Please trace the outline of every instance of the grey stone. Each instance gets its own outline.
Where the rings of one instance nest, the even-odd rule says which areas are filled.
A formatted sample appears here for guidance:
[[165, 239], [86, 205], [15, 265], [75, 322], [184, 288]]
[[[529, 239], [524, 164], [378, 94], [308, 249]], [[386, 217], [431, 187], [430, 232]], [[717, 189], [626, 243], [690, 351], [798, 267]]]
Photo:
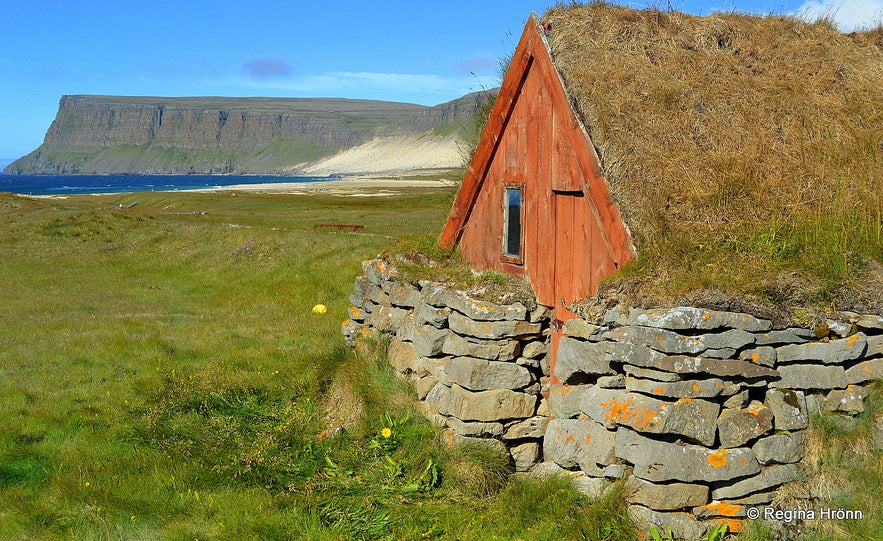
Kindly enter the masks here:
[[689, 540], [698, 540], [704, 536], [707, 530], [706, 526], [695, 518], [692, 514], [683, 512], [664, 512], [656, 511], [640, 505], [630, 505], [628, 509], [628, 515], [637, 525], [639, 531], [648, 531], [652, 527], [657, 529], [663, 536], [669, 530], [676, 539]]
[[581, 375], [588, 376], [606, 375], [615, 373], [605, 358], [605, 350], [603, 345], [579, 340], [565, 336], [560, 339], [559, 343], [554, 375], [566, 384]]
[[534, 416], [537, 400], [535, 396], [506, 389], [496, 389], [474, 392], [465, 389], [458, 385], [453, 385], [451, 389], [451, 395], [449, 414], [465, 421], [497, 421], [511, 419], [521, 419]]
[[723, 448], [730, 448], [739, 447], [751, 440], [763, 435], [772, 430], [774, 414], [773, 410], [754, 400], [747, 408], [726, 410], [722, 411], [717, 421], [720, 443]]
[[796, 431], [788, 433], [770, 435], [760, 439], [754, 444], [752, 448], [758, 461], [763, 465], [767, 465], [775, 463], [783, 464], [799, 462], [804, 456], [806, 449], [806, 439], [804, 431]]
[[429, 357], [435, 356], [441, 353], [449, 331], [445, 329], [438, 329], [432, 326], [426, 325], [414, 326], [411, 334], [411, 339], [417, 352], [420, 356]]
[[621, 464], [612, 464], [603, 468], [602, 472], [604, 477], [610, 479], [621, 479], [625, 477], [630, 471], [627, 465]]
[[545, 321], [550, 319], [551, 315], [551, 311], [548, 307], [541, 305], [537, 305], [535, 309], [530, 312], [528, 319], [532, 323], [536, 323]]
[[397, 273], [394, 267], [392, 267], [382, 260], [378, 258], [378, 259], [363, 261], [362, 264], [363, 271], [368, 280], [372, 283], [379, 286], [385, 282], [395, 278]]
[[609, 362], [616, 362], [646, 368], [655, 368], [660, 360], [667, 357], [663, 354], [658, 352], [646, 346], [623, 342], [604, 342], [598, 346], [604, 348], [605, 356], [605, 360]]
[[725, 486], [718, 486], [712, 490], [712, 498], [716, 500], [739, 498], [755, 492], [769, 489], [799, 479], [799, 468], [794, 464], [780, 464], [762, 468], [758, 474]]
[[750, 362], [732, 359], [710, 359], [702, 357], [691, 357], [679, 355], [674, 355], [657, 360], [655, 367], [660, 370], [669, 371], [679, 374], [707, 374], [720, 377], [739, 377], [743, 379], [771, 378], [779, 376], [778, 371], [765, 367], [756, 365]]
[[861, 315], [853, 322], [859, 329], [865, 331], [883, 331], [883, 316], [870, 314], [867, 314]]
[[847, 384], [856, 384], [863, 383], [874, 380], [883, 379], [883, 358], [876, 358], [862, 361], [846, 370]]
[[625, 388], [625, 384], [626, 378], [621, 374], [615, 374], [617, 375], [603, 376], [599, 377], [596, 383], [598, 387], [610, 389], [621, 389]]
[[738, 505], [753, 506], [772, 502], [777, 494], [776, 489], [773, 490], [763, 491], [748, 495], [741, 498], [731, 499], [727, 500], [727, 503]]
[[364, 324], [348, 319], [342, 323], [341, 331], [347, 344], [351, 346], [355, 345], [355, 340], [361, 333], [370, 332], [370, 328]]
[[862, 413], [864, 410], [864, 401], [867, 396], [867, 392], [863, 387], [856, 385], [849, 385], [845, 390], [831, 390], [825, 397], [823, 404], [824, 410], [832, 412], [841, 412], [853, 414]]
[[584, 385], [561, 385], [559, 384], [550, 386], [548, 397], [548, 403], [551, 415], [555, 418], [564, 419], [578, 417], [582, 412], [582, 405], [586, 395], [591, 390], [592, 386]]
[[784, 365], [780, 364], [777, 369], [782, 379], [770, 382], [770, 387], [807, 390], [818, 389], [846, 388], [848, 384], [845, 369], [839, 365], [803, 364], [790, 364]]
[[349, 318], [355, 321], [363, 322], [367, 316], [367, 313], [363, 310], [355, 306], [349, 306], [348, 309], [348, 314]]
[[629, 503], [639, 504], [658, 511], [672, 511], [704, 504], [708, 501], [709, 488], [705, 485], [682, 483], [677, 482], [661, 484], [652, 483], [631, 475], [626, 481], [624, 486]]
[[593, 325], [582, 319], [570, 319], [565, 322], [562, 328], [562, 333], [567, 336], [571, 336], [577, 338], [588, 339], [598, 331], [599, 326]]
[[396, 332], [408, 314], [408, 310], [384, 305], [379, 305], [366, 319], [367, 323], [378, 330], [392, 333]]
[[413, 285], [403, 282], [395, 281], [386, 283], [384, 288], [389, 296], [390, 303], [395, 306], [407, 308], [413, 308], [421, 301], [420, 292]]
[[490, 321], [475, 321], [458, 312], [452, 312], [448, 319], [449, 327], [458, 334], [488, 340], [493, 340], [538, 335], [542, 326], [538, 323], [530, 323], [526, 321], [512, 320]]
[[504, 443], [497, 439], [489, 438], [480, 438], [469, 436], [465, 436], [457, 434], [450, 429], [442, 431], [441, 437], [442, 441], [450, 446], [461, 445], [469, 445], [487, 448], [497, 452], [501, 455], [505, 456], [509, 456], [508, 450]]
[[503, 424], [498, 422], [466, 422], [454, 417], [447, 417], [447, 426], [456, 434], [463, 436], [478, 437], [499, 436], [503, 434], [504, 430]]
[[447, 325], [447, 320], [451, 311], [448, 307], [437, 308], [422, 301], [416, 304], [414, 311], [414, 319], [418, 325], [428, 324], [441, 329]]
[[[738, 392], [724, 401], [723, 407], [729, 409], [739, 409], [743, 407], [748, 404], [749, 400], [749, 392], [747, 388]], [[738, 388], [738, 385], [735, 386]]]
[[728, 359], [732, 358], [736, 356], [737, 350], [733, 348], [725, 348], [723, 349], [708, 349], [702, 353], [703, 357], [709, 358], [720, 359]]
[[377, 305], [391, 305], [390, 301], [389, 296], [384, 289], [377, 285], [371, 284], [368, 289], [366, 296], [368, 299]]
[[416, 372], [418, 363], [420, 357], [417, 353], [413, 343], [393, 339], [390, 343], [387, 356], [390, 364], [394, 368], [399, 372], [403, 373]]
[[616, 425], [629, 427], [643, 433], [660, 434], [675, 434], [706, 445], [714, 444], [716, 430], [715, 421], [720, 409], [718, 405], [704, 400], [681, 399], [673, 402], [660, 400], [640, 394], [599, 388], [594, 385], [585, 395], [583, 402], [583, 412], [596, 421], [609, 427]]
[[826, 323], [830, 332], [841, 338], [844, 338], [856, 332], [857, 328], [851, 324], [840, 321], [830, 319], [826, 319]]
[[545, 342], [539, 341], [532, 341], [525, 344], [522, 349], [522, 356], [532, 359], [539, 358], [547, 353], [547, 347]]
[[684, 336], [675, 332], [647, 327], [633, 326], [635, 327], [620, 327], [605, 333], [605, 338], [618, 342], [623, 342], [646, 346], [663, 353], [676, 354], [699, 354], [710, 349], [718, 349], [731, 348], [736, 350], [755, 343], [755, 335], [740, 329], [734, 329], [718, 333], [701, 334], [695, 337]]
[[790, 329], [775, 330], [756, 335], [756, 346], [777, 346], [787, 344], [800, 344], [816, 338], [812, 332], [805, 329], [789, 328]]
[[828, 364], [841, 364], [845, 362], [861, 358], [867, 347], [866, 336], [862, 333], [857, 333], [848, 337], [827, 342], [812, 342], [803, 344], [785, 345], [777, 348], [778, 364], [805, 361]]
[[632, 376], [636, 378], [646, 379], [664, 382], [673, 382], [680, 381], [681, 377], [677, 374], [671, 372], [667, 372], [629, 365], [624, 365], [623, 370], [628, 376]]
[[520, 389], [530, 384], [532, 379], [530, 372], [525, 368], [514, 363], [487, 360], [469, 357], [454, 357], [446, 367], [446, 371], [453, 381], [463, 387], [474, 391], [493, 389]]
[[448, 415], [450, 411], [451, 393], [451, 388], [445, 385], [438, 383], [429, 391], [421, 404], [424, 415], [440, 415], [444, 416]]
[[546, 459], [552, 460], [564, 468], [572, 469], [578, 467], [584, 472], [591, 475], [603, 476], [603, 467], [617, 462], [614, 453], [615, 432], [609, 431], [599, 424], [589, 419], [554, 419], [549, 422], [543, 442], [543, 452]]
[[362, 275], [364, 276], [357, 276], [354, 281], [354, 290], [355, 294], [364, 297], [366, 297], [371, 285], [371, 281], [367, 278], [369, 277]]
[[625, 388], [630, 391], [638, 392], [659, 397], [678, 398], [712, 398], [724, 394], [730, 394], [734, 392], [733, 385], [726, 383], [722, 380], [716, 378], [668, 382], [663, 382], [627, 377], [625, 381]]
[[699, 330], [711, 331], [716, 329], [727, 328], [753, 332], [766, 331], [770, 330], [773, 326], [772, 322], [764, 319], [759, 319], [749, 314], [733, 312], [722, 312], [715, 310], [705, 310], [691, 306], [680, 306], [675, 308], [647, 310], [629, 309], [628, 317], [624, 320], [627, 325], [641, 325], [674, 331]]
[[540, 445], [536, 442], [527, 442], [509, 448], [509, 452], [513, 462], [515, 471], [520, 472], [528, 471], [540, 458]]
[[771, 368], [775, 366], [777, 358], [776, 353], [776, 349], [771, 346], [762, 346], [744, 351], [739, 354], [739, 359]]
[[449, 387], [453, 385], [453, 381], [446, 371], [447, 364], [450, 362], [451, 357], [433, 358], [422, 357], [417, 361], [416, 368], [416, 372], [418, 376], [429, 374], [436, 378], [441, 383]]
[[423, 400], [434, 386], [438, 383], [437, 379], [430, 375], [427, 375], [422, 377], [418, 377], [414, 383], [414, 387], [417, 395], [418, 400]]
[[545, 416], [534, 416], [506, 427], [503, 437], [504, 440], [514, 440], [528, 438], [540, 438], [544, 437], [549, 422], [549, 418]]
[[615, 444], [616, 456], [634, 465], [634, 475], [652, 482], [659, 482], [675, 480], [686, 482], [718, 482], [753, 475], [760, 471], [760, 466], [751, 450], [746, 448], [711, 450], [705, 447], [693, 445], [681, 445], [655, 440], [642, 436], [636, 432], [626, 428], [618, 428]]
[[424, 288], [422, 292], [425, 302], [437, 307], [446, 306], [457, 311], [473, 320], [487, 321], [516, 320], [527, 321], [527, 309], [522, 304], [517, 302], [511, 305], [500, 305], [487, 301], [483, 301], [471, 298], [461, 292], [448, 290], [438, 285], [433, 284]]
[[660, 328], [670, 330], [714, 330], [722, 328], [728, 328], [739, 329], [752, 332], [767, 331], [772, 328], [772, 322], [760, 319], [748, 314], [708, 310], [692, 307], [677, 307], [668, 309], [641, 310], [635, 309], [630, 310], [626, 319], [627, 325], [637, 325]]
[[515, 363], [519, 365], [531, 368], [538, 369], [540, 368], [540, 362], [538, 359], [534, 359], [523, 357], [519, 357], [515, 359]]
[[414, 332], [421, 327], [415, 321], [412, 312], [409, 312], [405, 317], [396, 331], [394, 335], [396, 339], [406, 341], [412, 341]]
[[498, 360], [503, 361], [514, 360], [518, 343], [512, 340], [494, 341], [474, 341], [461, 337], [454, 333], [448, 333], [443, 344], [442, 351], [444, 353], [456, 356], [463, 356], [480, 358], [490, 360]]
[[766, 393], [764, 404], [774, 412], [774, 429], [779, 430], [802, 430], [808, 426], [809, 414], [806, 397], [802, 391], [780, 388], [776, 389], [769, 389]]
[[873, 336], [867, 337], [867, 344], [866, 358], [870, 359], [871, 358], [883, 357], [883, 335]]

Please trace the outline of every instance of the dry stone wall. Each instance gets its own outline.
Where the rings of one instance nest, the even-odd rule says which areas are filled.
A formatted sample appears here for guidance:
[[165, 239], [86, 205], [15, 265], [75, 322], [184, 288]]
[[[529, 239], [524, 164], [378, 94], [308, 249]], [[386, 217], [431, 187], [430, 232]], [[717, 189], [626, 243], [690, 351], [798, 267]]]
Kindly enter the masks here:
[[662, 310], [612, 309], [601, 326], [577, 318], [564, 324], [553, 374], [561, 383], [551, 386], [548, 400], [551, 416], [543, 447], [545, 459], [564, 469], [586, 477], [582, 482], [600, 493], [612, 480], [624, 478], [632, 515], [640, 522], [671, 529], [679, 538], [699, 539], [711, 523], [725, 522], [735, 529], [750, 507], [770, 504], [777, 488], [799, 477], [798, 463], [805, 453], [805, 429], [813, 412], [829, 411], [853, 414], [861, 412], [866, 394], [862, 384], [883, 377], [883, 316], [844, 314], [845, 322], [830, 321], [817, 332], [801, 328], [773, 329], [771, 322], [746, 314], [681, 307]]
[[516, 471], [525, 471], [540, 460], [542, 442], [549, 419], [541, 392], [548, 389], [547, 341], [549, 319], [547, 309], [530, 311], [520, 303], [503, 305], [477, 300], [434, 283], [422, 281], [415, 285], [396, 279], [396, 272], [380, 259], [363, 262], [364, 275], [357, 278], [348, 319], [343, 323], [342, 332], [351, 345], [359, 336], [378, 331], [392, 335], [388, 355], [389, 361], [397, 372], [413, 381], [423, 414], [436, 424], [445, 427], [444, 435], [450, 443], [472, 442], [493, 447], [510, 454]]
[[342, 330], [350, 344], [360, 335], [378, 331], [393, 335], [389, 351], [390, 365], [414, 382], [424, 415], [443, 427], [450, 442], [473, 441], [508, 451], [517, 471], [570, 476], [581, 492], [599, 496], [617, 480], [624, 480], [631, 515], [639, 523], [669, 529], [680, 539], [699, 539], [712, 524], [724, 522], [738, 530], [749, 508], [769, 505], [780, 486], [799, 478], [810, 416], [824, 411], [853, 415], [864, 411], [865, 383], [883, 378], [883, 316], [841, 313], [841, 321], [830, 321], [811, 330], [797, 327], [774, 329], [770, 321], [747, 314], [684, 307], [656, 310], [612, 308], [599, 326], [577, 318], [563, 323], [554, 370], [549, 367], [550, 312], [542, 307], [532, 311], [517, 303], [505, 306], [479, 301], [431, 282], [405, 283], [381, 259], [363, 263], [365, 274], [356, 279], [349, 317]]

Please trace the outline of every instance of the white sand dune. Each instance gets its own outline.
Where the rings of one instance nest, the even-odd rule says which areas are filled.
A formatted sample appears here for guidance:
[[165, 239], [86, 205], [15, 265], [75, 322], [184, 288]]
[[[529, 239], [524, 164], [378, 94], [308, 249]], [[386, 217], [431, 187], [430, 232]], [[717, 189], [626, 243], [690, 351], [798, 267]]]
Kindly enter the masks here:
[[401, 136], [379, 137], [361, 145], [344, 151], [299, 170], [298, 174], [323, 175], [339, 174], [343, 175], [387, 173], [420, 170], [457, 168], [463, 161], [461, 143], [453, 137], [442, 138], [426, 136]]

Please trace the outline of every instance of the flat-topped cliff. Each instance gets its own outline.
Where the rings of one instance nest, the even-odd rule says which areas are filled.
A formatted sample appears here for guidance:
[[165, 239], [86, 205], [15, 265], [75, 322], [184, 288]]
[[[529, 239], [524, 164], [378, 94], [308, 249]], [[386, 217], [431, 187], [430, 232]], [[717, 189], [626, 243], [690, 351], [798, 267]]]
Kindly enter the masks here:
[[[125, 97], [117, 96], [73, 95], [61, 97], [58, 113], [39, 148], [9, 165], [4, 172], [14, 174], [94, 174], [117, 173], [160, 174], [295, 174], [309, 170], [324, 170], [323, 161], [365, 144], [383, 142], [390, 153], [400, 150], [405, 154], [412, 142], [433, 142], [435, 148], [447, 150], [432, 165], [451, 167], [458, 165], [456, 149], [484, 93], [473, 93], [447, 103], [431, 107], [407, 103], [329, 98]], [[355, 163], [347, 170], [329, 172], [370, 172], [370, 166], [361, 171]]]

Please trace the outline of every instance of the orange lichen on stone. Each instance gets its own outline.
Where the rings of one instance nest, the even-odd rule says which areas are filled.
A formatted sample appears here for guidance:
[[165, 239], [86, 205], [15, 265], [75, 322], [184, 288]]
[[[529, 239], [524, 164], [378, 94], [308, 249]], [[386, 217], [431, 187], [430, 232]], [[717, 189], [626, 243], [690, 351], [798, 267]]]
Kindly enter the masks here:
[[569, 443], [570, 442], [574, 441], [575, 438], [573, 434], [569, 435], [566, 441]]
[[723, 449], [713, 452], [708, 455], [707, 459], [710, 465], [716, 468], [722, 467], [727, 464], [727, 460], [726, 456], [728, 453], [728, 449]]
[[652, 390], [653, 393], [658, 395], [664, 393], [665, 389], [663, 387], [659, 387]]
[[705, 312], [704, 314], [704, 318], [709, 319], [711, 318], [711, 314], [709, 312]]
[[753, 362], [758, 363], [760, 358], [758, 354], [756, 353], [752, 353], [751, 357]]
[[744, 531], [745, 521], [743, 520], [731, 518], [723, 518], [721, 519], [715, 519], [711, 521], [714, 526], [722, 524], [726, 524], [729, 532], [733, 533], [740, 532]]
[[738, 504], [732, 504], [732, 503], [716, 501], [699, 507], [705, 509], [718, 516], [729, 517], [735, 517], [742, 510], [743, 506]]
[[361, 317], [362, 313], [360, 310], [355, 307], [351, 306], [348, 309], [351, 316], [351, 319], [356, 319], [360, 317]]
[[617, 423], [629, 425], [637, 429], [650, 427], [659, 412], [648, 408], [630, 408], [633, 398], [621, 403], [615, 398], [601, 405], [609, 411], [604, 417], [611, 423]]
[[585, 438], [585, 443], [587, 446], [590, 442], [591, 438], [591, 434], [587, 434]]
[[699, 390], [699, 386], [695, 384], [691, 387], [694, 392], [698, 392]]

